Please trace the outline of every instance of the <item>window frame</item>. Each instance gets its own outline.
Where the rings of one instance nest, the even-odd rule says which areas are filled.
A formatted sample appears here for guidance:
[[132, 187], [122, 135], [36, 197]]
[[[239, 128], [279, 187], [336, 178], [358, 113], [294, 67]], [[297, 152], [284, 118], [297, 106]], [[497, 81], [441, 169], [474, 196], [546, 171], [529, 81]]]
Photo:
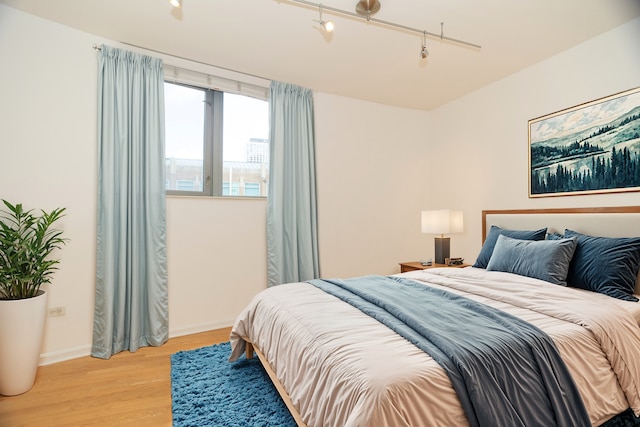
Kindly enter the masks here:
[[[180, 86], [202, 91], [205, 95], [204, 100], [205, 105], [204, 113], [203, 148], [203, 179], [201, 191], [165, 189], [166, 196], [216, 197], [227, 198], [265, 199], [266, 196], [255, 196], [223, 194], [224, 165], [223, 150], [224, 145], [223, 132], [224, 108], [224, 93], [237, 94], [235, 93], [176, 81], [165, 79], [164, 83]], [[244, 93], [236, 93], [239, 95], [257, 99], [261, 98], [248, 95]], [[230, 194], [234, 183], [229, 183]], [[264, 101], [269, 102], [268, 98]]]

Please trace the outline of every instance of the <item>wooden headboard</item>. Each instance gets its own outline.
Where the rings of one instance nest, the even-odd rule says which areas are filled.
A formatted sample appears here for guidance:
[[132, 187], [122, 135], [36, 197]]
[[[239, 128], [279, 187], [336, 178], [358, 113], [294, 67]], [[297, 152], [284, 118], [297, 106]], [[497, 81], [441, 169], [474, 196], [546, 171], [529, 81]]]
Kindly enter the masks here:
[[[509, 210], [482, 210], [482, 239], [483, 243], [489, 229], [493, 225], [509, 229], [532, 230], [547, 227], [549, 232], [558, 232], [562, 234], [566, 228], [588, 235], [607, 237], [640, 237], [640, 206], [627, 206], [623, 207], [569, 208], [535, 209]], [[640, 271], [636, 283], [636, 294], [640, 293]]]

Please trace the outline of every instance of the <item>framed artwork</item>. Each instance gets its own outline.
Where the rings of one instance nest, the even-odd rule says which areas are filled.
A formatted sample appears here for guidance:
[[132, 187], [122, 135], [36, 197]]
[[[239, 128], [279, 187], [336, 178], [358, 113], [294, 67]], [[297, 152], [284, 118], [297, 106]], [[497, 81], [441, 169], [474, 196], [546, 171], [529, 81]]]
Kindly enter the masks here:
[[615, 192], [640, 191], [640, 87], [596, 100], [538, 118], [529, 120], [529, 198]]

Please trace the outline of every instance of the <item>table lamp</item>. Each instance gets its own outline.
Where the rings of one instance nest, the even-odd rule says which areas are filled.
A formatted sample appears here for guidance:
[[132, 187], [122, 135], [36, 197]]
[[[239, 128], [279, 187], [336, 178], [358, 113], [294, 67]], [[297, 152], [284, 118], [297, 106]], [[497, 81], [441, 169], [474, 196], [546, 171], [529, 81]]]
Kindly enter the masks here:
[[463, 231], [463, 212], [444, 209], [439, 210], [432, 210], [422, 211], [421, 216], [421, 223], [422, 233], [435, 234], [441, 235], [435, 238], [435, 263], [440, 264], [445, 264], [445, 259], [450, 259], [450, 238], [445, 236], [445, 234], [454, 233], [458, 233]]

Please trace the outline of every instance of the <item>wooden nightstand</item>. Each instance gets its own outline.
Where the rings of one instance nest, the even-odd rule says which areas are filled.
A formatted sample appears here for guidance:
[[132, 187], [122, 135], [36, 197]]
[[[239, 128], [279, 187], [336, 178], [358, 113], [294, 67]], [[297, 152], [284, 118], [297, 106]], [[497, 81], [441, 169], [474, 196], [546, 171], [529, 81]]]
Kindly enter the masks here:
[[452, 265], [448, 266], [444, 264], [440, 264], [432, 263], [432, 265], [425, 266], [418, 262], [404, 262], [400, 263], [401, 273], [418, 270], [422, 270], [426, 269], [439, 267], [458, 268], [467, 267], [471, 264]]

